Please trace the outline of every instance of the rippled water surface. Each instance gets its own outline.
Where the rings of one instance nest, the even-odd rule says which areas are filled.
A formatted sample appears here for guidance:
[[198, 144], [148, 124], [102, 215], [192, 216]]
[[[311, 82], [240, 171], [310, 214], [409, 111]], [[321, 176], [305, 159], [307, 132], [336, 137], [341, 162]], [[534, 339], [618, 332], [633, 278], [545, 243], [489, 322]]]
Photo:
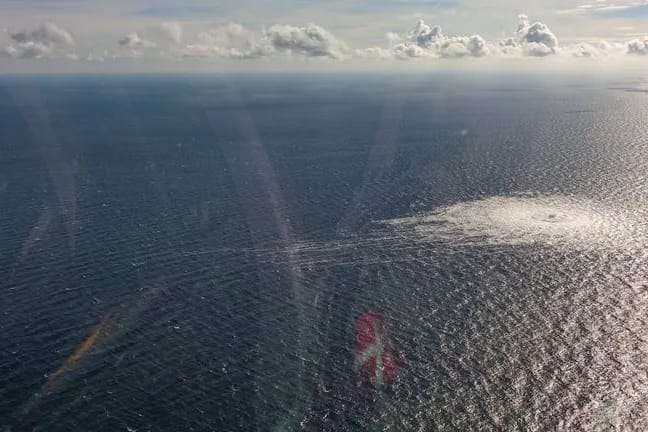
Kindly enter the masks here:
[[[424, 77], [328, 76], [3, 78], [0, 83], [0, 426], [7, 431], [245, 431], [484, 430], [539, 431], [648, 430], [648, 100], [641, 79], [485, 77], [481, 80], [432, 74]], [[405, 363], [390, 388], [367, 392], [354, 386], [352, 346], [355, 317], [372, 306], [380, 306]]]

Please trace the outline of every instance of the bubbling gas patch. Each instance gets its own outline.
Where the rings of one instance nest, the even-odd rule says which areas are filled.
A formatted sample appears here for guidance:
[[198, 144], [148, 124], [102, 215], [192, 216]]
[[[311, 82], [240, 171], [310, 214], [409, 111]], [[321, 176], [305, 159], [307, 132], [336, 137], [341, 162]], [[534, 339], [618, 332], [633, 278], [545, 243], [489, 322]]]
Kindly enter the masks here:
[[520, 244], [541, 242], [551, 244], [568, 243], [621, 245], [632, 240], [632, 221], [621, 212], [585, 199], [563, 195], [536, 196], [522, 195], [513, 196], [495, 196], [484, 199], [453, 204], [439, 208], [432, 212], [411, 217], [380, 221], [397, 229], [415, 234], [419, 239], [475, 243]]

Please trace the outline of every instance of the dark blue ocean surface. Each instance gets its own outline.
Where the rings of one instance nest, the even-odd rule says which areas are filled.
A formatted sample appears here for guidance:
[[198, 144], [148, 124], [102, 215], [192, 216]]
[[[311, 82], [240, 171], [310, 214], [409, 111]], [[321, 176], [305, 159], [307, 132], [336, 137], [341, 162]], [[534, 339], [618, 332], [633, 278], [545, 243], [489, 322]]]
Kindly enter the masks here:
[[[0, 79], [0, 423], [7, 431], [195, 431], [648, 430], [648, 122], [648, 97], [644, 80], [575, 77], [455, 76], [438, 73], [418, 76], [341, 75], [4, 77]], [[394, 382], [378, 390], [356, 387], [352, 351], [356, 317], [373, 306], [381, 309], [404, 362]]]

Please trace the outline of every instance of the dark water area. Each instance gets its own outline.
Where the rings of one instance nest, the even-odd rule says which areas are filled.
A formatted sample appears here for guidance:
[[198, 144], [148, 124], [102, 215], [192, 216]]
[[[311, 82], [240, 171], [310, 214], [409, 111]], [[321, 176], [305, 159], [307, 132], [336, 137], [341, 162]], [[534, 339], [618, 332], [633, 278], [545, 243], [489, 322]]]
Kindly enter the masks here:
[[[0, 82], [0, 427], [7, 431], [60, 431], [521, 430], [648, 430], [648, 234], [648, 101], [641, 80], [521, 77], [516, 75], [475, 78], [435, 74], [427, 76], [292, 75], [223, 77], [159, 76], [3, 77]], [[354, 323], [359, 314], [375, 306], [382, 308], [391, 335], [404, 357], [404, 365], [388, 389], [357, 389], [353, 377]]]

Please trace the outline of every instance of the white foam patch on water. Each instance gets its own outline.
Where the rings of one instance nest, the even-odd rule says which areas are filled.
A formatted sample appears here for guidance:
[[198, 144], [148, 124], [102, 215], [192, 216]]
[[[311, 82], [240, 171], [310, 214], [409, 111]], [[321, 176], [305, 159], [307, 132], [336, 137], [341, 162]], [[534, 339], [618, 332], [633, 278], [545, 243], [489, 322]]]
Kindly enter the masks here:
[[475, 201], [463, 202], [439, 208], [433, 212], [412, 217], [380, 221], [381, 223], [391, 225], [405, 232], [410, 231], [420, 238], [432, 240], [465, 241], [472, 243], [518, 244], [541, 242], [552, 244], [562, 243], [605, 244], [616, 246], [633, 241], [632, 230], [633, 222], [622, 213], [588, 200], [563, 195], [537, 196], [497, 196]]

